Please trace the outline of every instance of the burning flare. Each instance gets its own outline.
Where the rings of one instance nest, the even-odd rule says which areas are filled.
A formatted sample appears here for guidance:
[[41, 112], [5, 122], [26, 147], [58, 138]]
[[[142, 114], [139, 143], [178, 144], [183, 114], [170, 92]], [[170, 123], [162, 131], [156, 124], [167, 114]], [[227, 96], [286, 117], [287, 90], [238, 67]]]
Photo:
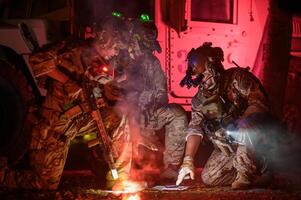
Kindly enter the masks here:
[[140, 200], [140, 196], [137, 194], [132, 194], [128, 196], [124, 196], [123, 199], [124, 200]]
[[116, 193], [136, 193], [142, 191], [146, 187], [145, 183], [132, 181], [128, 180], [124, 180], [117, 183], [115, 184], [113, 188], [113, 191]]
[[146, 183], [144, 182], [137, 182], [128, 180], [124, 180], [117, 183], [115, 184], [113, 190], [115, 194], [122, 194], [122, 200], [140, 200], [140, 197], [138, 193], [139, 192], [146, 188]]

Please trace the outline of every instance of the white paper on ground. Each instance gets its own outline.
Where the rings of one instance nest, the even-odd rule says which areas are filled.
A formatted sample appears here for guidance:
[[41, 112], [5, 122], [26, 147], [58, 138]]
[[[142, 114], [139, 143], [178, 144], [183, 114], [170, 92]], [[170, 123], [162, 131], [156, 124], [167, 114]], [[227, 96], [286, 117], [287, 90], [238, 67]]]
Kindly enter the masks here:
[[185, 186], [169, 185], [157, 185], [159, 186], [155, 186], [151, 189], [163, 191], [178, 191], [185, 190], [189, 188], [189, 186]]

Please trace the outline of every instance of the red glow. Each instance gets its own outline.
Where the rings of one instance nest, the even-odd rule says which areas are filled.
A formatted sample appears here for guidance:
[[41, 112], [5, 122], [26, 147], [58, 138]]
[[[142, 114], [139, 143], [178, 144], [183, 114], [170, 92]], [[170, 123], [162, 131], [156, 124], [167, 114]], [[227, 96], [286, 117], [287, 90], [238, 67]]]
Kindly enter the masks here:
[[[187, 21], [187, 29], [183, 31], [178, 32], [173, 29], [167, 29], [166, 23], [162, 20], [155, 21], [158, 28], [158, 40], [163, 50], [160, 54], [158, 52], [156, 55], [160, 61], [163, 69], [168, 77], [169, 102], [182, 104], [186, 110], [191, 110], [191, 99], [197, 91], [196, 87], [189, 89], [180, 87], [179, 83], [185, 75], [187, 67], [187, 54], [192, 48], [196, 48], [205, 42], [212, 42], [213, 46], [217, 46], [223, 48], [225, 61], [223, 63], [226, 69], [232, 67], [236, 67], [232, 63], [233, 60], [242, 67], [250, 66], [252, 72], [258, 52], [268, 12], [268, 0], [252, 1], [252, 7], [250, 8], [250, 0], [235, 0], [233, 6], [233, 22], [229, 23], [200, 21], [195, 21], [191, 19], [191, 12], [192, 1], [186, 1], [187, 11], [185, 18]], [[163, 19], [161, 11], [162, 11], [160, 1], [156, 0], [156, 14], [158, 19]], [[194, 8], [198, 10], [202, 10], [202, 8]], [[207, 14], [215, 14], [209, 11]], [[252, 12], [252, 17], [249, 16]], [[167, 34], [166, 30], [170, 31]]]
[[120, 182], [118, 182], [114, 185], [113, 190], [115, 193], [116, 194], [122, 194], [122, 200], [140, 200], [139, 192], [143, 190], [145, 188], [145, 184], [143, 183], [127, 180], [120, 180]]
[[134, 195], [130, 195], [123, 198], [123, 200], [140, 200], [140, 198], [138, 194], [132, 194]]
[[105, 66], [101, 69], [105, 72], [108, 72], [108, 67]]

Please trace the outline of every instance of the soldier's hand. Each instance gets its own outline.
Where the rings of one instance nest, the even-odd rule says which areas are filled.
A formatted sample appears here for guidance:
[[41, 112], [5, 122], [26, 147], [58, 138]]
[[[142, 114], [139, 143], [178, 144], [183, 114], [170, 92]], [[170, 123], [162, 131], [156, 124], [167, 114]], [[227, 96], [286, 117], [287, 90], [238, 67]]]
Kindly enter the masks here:
[[190, 156], [185, 156], [183, 160], [182, 166], [181, 166], [176, 183], [176, 185], [180, 185], [184, 179], [190, 179], [194, 180], [195, 176], [193, 160], [194, 159]]

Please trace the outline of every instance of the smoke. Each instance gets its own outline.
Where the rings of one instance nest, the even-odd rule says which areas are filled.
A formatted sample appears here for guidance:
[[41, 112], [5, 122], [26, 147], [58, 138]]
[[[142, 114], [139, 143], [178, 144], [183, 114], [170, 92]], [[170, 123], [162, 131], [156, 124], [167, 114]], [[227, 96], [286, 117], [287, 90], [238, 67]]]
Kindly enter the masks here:
[[126, 115], [128, 119], [129, 130], [130, 138], [132, 144], [131, 167], [129, 173], [129, 177], [131, 181], [145, 182], [149, 185], [153, 185], [157, 181], [156, 178], [159, 174], [162, 161], [163, 150], [154, 131], [146, 130], [142, 129], [143, 125], [144, 124], [139, 121], [144, 118], [141, 115], [137, 106], [137, 102], [132, 99], [127, 99], [127, 101], [123, 102], [124, 101], [118, 102], [115, 108], [117, 112], [121, 115]]
[[[140, 59], [133, 59], [133, 57], [137, 56], [135, 51], [132, 48], [139, 48], [138, 43], [132, 44], [128, 40], [135, 40], [132, 36], [132, 29], [134, 25], [129, 23], [131, 17], [138, 18], [138, 14], [144, 10], [141, 9], [142, 1], [124, 1], [120, 0], [102, 1], [91, 1], [96, 11], [95, 12], [103, 30], [105, 30], [110, 36], [114, 36], [117, 48], [120, 50], [119, 54], [110, 61], [110, 65], [115, 71], [114, 83], [118, 89], [119, 96], [120, 98], [115, 102], [114, 111], [122, 118], [127, 118], [128, 127], [128, 131], [124, 131], [124, 134], [128, 134], [129, 141], [124, 141], [132, 144], [132, 148], [119, 149], [124, 155], [125, 151], [132, 151], [127, 154], [132, 154], [132, 157], [126, 157], [131, 160], [130, 179], [138, 180], [139, 181], [154, 182], [152, 177], [158, 177], [159, 171], [158, 163], [160, 163], [160, 155], [163, 155], [162, 150], [155, 134], [154, 130], [145, 130], [145, 122], [147, 121], [145, 113], [146, 110], [145, 105], [140, 105], [141, 101], [139, 99], [146, 86], [144, 78], [147, 72], [144, 66], [142, 66], [144, 62], [149, 56], [142, 56], [144, 60]], [[126, 19], [114, 17], [110, 16], [113, 11], [120, 11]], [[105, 51], [99, 51], [104, 58]], [[132, 50], [130, 55], [128, 49]], [[118, 137], [121, 139], [127, 137]], [[107, 46], [106, 49], [111, 48]], [[141, 26], [140, 28], [145, 28]], [[104, 38], [96, 38], [100, 39]]]
[[245, 137], [252, 141], [254, 145], [255, 151], [257, 156], [264, 156], [269, 162], [271, 168], [275, 173], [279, 172], [280, 173], [287, 172], [294, 173], [300, 169], [301, 165], [301, 158], [300, 154], [301, 146], [301, 139], [295, 135], [289, 133], [285, 127], [276, 119], [269, 115], [260, 115], [256, 114], [256, 115], [249, 117], [239, 125], [247, 127], [248, 133], [248, 137]]
[[[300, 173], [301, 165], [301, 154], [300, 156], [301, 148], [301, 141], [300, 136], [295, 135], [290, 133], [283, 128], [281, 132], [276, 130], [275, 129], [273, 138], [270, 141], [269, 149], [265, 152], [261, 152], [268, 160], [275, 178], [275, 184], [279, 187], [283, 188], [287, 188], [300, 187], [301, 179]], [[270, 127], [273, 129], [274, 127]]]
[[289, 134], [287, 131], [283, 130], [282, 135], [276, 135], [275, 139], [271, 140], [271, 146], [270, 144], [271, 149], [269, 154], [268, 155], [271, 161], [272, 165], [275, 169], [277, 171], [295, 173], [296, 171], [300, 171], [301, 165], [301, 158], [300, 154], [301, 150], [301, 139], [295, 135]]
[[[162, 161], [163, 149], [161, 144], [156, 134], [155, 130], [145, 128], [147, 121], [145, 113], [148, 112], [146, 108], [141, 105], [141, 97], [144, 90], [145, 84], [144, 78], [147, 72], [144, 71], [145, 67], [139, 58], [135, 60], [129, 57], [129, 55], [124, 52], [120, 54], [123, 61], [116, 63], [122, 65], [114, 68], [119, 68], [120, 74], [116, 78], [117, 81], [120, 77], [125, 77], [124, 81], [119, 82], [119, 88], [121, 88], [122, 97], [120, 101], [118, 101], [115, 107], [116, 112], [122, 116], [126, 116], [128, 119], [130, 138], [133, 145], [132, 160], [132, 164], [130, 174], [130, 180], [144, 181], [151, 185], [156, 181], [155, 179], [159, 174]], [[147, 57], [143, 58], [147, 60]]]

